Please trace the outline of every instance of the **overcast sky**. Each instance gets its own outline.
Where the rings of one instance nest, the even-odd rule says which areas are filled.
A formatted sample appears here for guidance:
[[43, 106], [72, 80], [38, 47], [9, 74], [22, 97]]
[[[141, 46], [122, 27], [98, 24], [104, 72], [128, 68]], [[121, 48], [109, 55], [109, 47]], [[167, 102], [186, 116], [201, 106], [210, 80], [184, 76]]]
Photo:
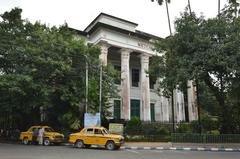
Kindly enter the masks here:
[[[0, 14], [10, 10], [15, 7], [19, 7], [23, 9], [23, 17], [33, 22], [39, 20], [43, 23], [51, 25], [56, 25], [58, 26], [62, 24], [66, 21], [70, 27], [81, 30], [84, 30], [87, 25], [100, 13], [102, 12], [128, 20], [139, 24], [137, 29], [152, 34], [162, 37], [168, 36], [169, 34], [165, 5], [161, 6], [158, 6], [157, 3], [152, 3], [151, 0], [0, 0]], [[198, 15], [202, 14], [206, 17], [212, 17], [216, 16], [217, 12], [217, 5], [218, 0], [191, 0], [192, 10], [196, 12]], [[169, 7], [170, 14], [172, 23], [172, 28], [174, 28], [173, 23], [174, 19], [180, 16], [180, 12], [183, 12], [187, 4], [187, 0], [170, 0], [172, 1]], [[227, 0], [221, 0], [221, 7], [223, 7]]]

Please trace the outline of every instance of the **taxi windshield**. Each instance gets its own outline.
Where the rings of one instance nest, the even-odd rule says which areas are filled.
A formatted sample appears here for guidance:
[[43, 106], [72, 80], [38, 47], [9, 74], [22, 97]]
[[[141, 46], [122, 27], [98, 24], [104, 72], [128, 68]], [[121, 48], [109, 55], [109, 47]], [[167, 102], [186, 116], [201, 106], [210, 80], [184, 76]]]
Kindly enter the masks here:
[[106, 129], [102, 129], [102, 132], [105, 134], [109, 134], [108, 130]]
[[54, 132], [54, 130], [50, 127], [48, 127], [44, 129], [46, 133], [47, 132]]

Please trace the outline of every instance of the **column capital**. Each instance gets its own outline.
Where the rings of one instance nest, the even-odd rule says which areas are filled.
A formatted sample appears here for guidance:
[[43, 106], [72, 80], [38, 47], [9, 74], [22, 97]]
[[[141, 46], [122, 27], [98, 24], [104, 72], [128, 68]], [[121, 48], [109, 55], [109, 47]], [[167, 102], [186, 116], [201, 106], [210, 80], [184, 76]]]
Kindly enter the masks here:
[[143, 52], [140, 56], [141, 60], [141, 63], [145, 63], [149, 64], [149, 58], [152, 56], [144, 53]]
[[121, 54], [121, 58], [124, 59], [129, 59], [130, 55], [130, 53], [133, 51], [131, 49], [127, 49], [123, 48], [120, 50]]
[[152, 56], [152, 55], [145, 53], [141, 53], [140, 56], [143, 57], [148, 57], [148, 58]]
[[120, 51], [122, 53], [129, 54], [134, 51], [131, 49], [125, 48], [121, 48]]
[[102, 53], [108, 53], [108, 49], [111, 45], [107, 43], [103, 42], [102, 41], [99, 45]]
[[110, 45], [106, 42], [100, 42], [99, 44], [101, 51], [101, 55], [100, 53], [99, 57], [103, 65], [106, 66], [107, 64], [107, 62], [108, 50], [111, 45]]

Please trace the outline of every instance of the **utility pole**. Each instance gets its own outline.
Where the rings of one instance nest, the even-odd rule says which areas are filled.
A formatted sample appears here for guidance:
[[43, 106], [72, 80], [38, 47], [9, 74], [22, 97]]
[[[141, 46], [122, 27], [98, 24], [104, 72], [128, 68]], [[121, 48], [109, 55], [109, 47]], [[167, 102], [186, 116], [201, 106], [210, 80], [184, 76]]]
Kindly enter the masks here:
[[100, 127], [101, 125], [101, 118], [102, 104], [102, 77], [103, 69], [102, 71], [103, 67], [102, 69], [102, 64], [100, 64], [100, 75], [99, 88], [100, 86], [99, 91], [99, 107], [100, 121]]
[[172, 102], [171, 106], [172, 104], [172, 125], [173, 123], [172, 128], [174, 134], [175, 132], [175, 119], [174, 106], [174, 88], [172, 91], [171, 104]]
[[86, 84], [86, 88], [85, 92], [86, 90], [85, 94], [86, 92], [85, 103], [85, 113], [89, 112], [88, 111], [88, 63], [86, 58], [86, 68], [85, 72], [86, 70], [85, 74], [86, 72], [85, 76], [87, 76], [85, 78], [86, 82], [85, 80]]

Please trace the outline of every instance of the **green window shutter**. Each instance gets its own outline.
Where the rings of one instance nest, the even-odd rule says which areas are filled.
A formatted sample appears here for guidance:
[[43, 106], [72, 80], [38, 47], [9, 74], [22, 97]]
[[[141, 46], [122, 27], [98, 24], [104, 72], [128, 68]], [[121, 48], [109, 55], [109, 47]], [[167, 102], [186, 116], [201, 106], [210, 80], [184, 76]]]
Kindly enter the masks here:
[[139, 69], [132, 69], [132, 86], [135, 87], [139, 87], [140, 73]]
[[153, 103], [150, 104], [151, 110], [151, 121], [155, 121], [155, 104]]
[[121, 66], [117, 65], [114, 65], [114, 68], [117, 72], [117, 77], [114, 78], [114, 83], [120, 85], [121, 83]]
[[133, 116], [140, 118], [140, 100], [131, 100], [131, 117], [135, 117]]
[[114, 119], [120, 119], [121, 117], [121, 110], [120, 107], [121, 109], [120, 104], [121, 103], [120, 100], [114, 100]]

